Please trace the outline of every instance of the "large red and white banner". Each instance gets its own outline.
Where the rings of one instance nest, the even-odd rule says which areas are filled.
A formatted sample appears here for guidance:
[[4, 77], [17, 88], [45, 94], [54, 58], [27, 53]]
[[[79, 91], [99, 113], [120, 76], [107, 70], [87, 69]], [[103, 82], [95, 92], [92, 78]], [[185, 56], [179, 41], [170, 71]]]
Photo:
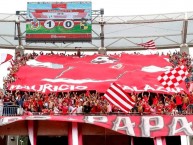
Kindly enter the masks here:
[[150, 137], [171, 136], [181, 136], [179, 135], [193, 136], [193, 130], [192, 125], [193, 115], [183, 116], [171, 116], [167, 115], [163, 116], [152, 116], [154, 115], [146, 116], [137, 116], [123, 115], [125, 116], [119, 115], [104, 115], [102, 116], [92, 115], [91, 116], [77, 115], [51, 116], [39, 115], [37, 116], [17, 116], [5, 117], [1, 116], [0, 119], [0, 126], [1, 126], [13, 123], [17, 121], [34, 120], [39, 120], [39, 121], [43, 120], [54, 121], [69, 122], [86, 123], [91, 124], [109, 129], [120, 133], [123, 134], [131, 136], [144, 137]]
[[72, 91], [87, 90], [96, 90], [100, 92], [105, 92], [109, 88], [110, 84], [114, 82], [119, 85], [127, 92], [139, 92], [146, 91], [157, 92], [174, 93], [184, 91], [186, 91], [186, 87], [184, 82], [179, 85], [178, 87], [166, 90], [158, 81], [157, 78], [159, 76], [164, 72], [171, 69], [171, 65], [168, 60], [167, 56], [147, 55], [134, 55], [124, 54], [120, 55], [104, 56], [99, 55], [85, 56], [80, 58], [78, 57], [67, 56], [51, 55], [50, 56], [46, 55], [39, 56], [34, 60], [27, 61], [27, 65], [21, 66], [19, 70], [16, 75], [18, 79], [8, 87], [12, 90], [20, 89], [19, 90], [46, 92]]

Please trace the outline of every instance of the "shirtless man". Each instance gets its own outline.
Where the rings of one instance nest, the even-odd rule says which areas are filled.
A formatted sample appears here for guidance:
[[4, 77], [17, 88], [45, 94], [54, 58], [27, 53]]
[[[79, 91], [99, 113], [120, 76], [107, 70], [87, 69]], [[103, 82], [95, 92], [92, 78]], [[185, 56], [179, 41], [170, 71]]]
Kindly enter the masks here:
[[182, 97], [183, 107], [182, 105], [183, 113], [190, 113], [190, 109], [189, 111], [188, 107], [190, 105], [190, 101], [188, 96], [186, 95], [188, 94], [183, 94]]
[[182, 102], [183, 100], [183, 105], [184, 103], [187, 107], [190, 103], [189, 98], [185, 93], [183, 96]]

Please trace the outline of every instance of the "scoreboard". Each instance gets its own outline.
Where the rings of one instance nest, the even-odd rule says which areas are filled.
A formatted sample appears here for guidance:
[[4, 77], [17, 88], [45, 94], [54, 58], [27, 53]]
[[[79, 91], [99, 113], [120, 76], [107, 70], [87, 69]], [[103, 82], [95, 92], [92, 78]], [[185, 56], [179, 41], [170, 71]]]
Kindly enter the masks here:
[[27, 4], [27, 8], [26, 31], [26, 42], [91, 42], [92, 36], [92, 6], [91, 2], [28, 2]]

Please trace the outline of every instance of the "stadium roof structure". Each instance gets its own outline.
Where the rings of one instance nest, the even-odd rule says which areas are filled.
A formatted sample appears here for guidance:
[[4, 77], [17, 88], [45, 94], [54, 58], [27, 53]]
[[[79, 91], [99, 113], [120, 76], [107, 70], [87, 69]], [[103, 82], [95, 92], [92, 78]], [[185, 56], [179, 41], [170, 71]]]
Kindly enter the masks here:
[[[101, 29], [101, 22], [105, 23], [104, 24], [104, 47], [109, 51], [137, 50], [142, 50], [144, 49], [137, 44], [152, 40], [154, 40], [158, 49], [179, 48], [181, 44], [186, 44], [191, 48], [193, 45], [193, 12], [188, 12], [186, 13], [183, 12], [179, 13], [159, 14], [147, 15], [125, 16], [108, 16], [100, 17], [99, 15], [93, 16], [92, 24], [92, 42], [90, 43], [83, 42], [73, 43], [25, 43], [25, 25], [26, 21], [25, 19], [25, 15], [20, 15], [21, 39], [22, 37], [21, 43], [25, 50], [48, 50], [67, 51], [71, 51], [75, 50], [75, 47], [81, 47], [82, 50], [87, 51], [97, 51], [101, 46], [101, 35], [100, 37]], [[15, 49], [19, 45], [18, 38], [16, 23], [18, 20], [18, 15], [14, 14], [0, 14], [0, 48], [9, 49]]]

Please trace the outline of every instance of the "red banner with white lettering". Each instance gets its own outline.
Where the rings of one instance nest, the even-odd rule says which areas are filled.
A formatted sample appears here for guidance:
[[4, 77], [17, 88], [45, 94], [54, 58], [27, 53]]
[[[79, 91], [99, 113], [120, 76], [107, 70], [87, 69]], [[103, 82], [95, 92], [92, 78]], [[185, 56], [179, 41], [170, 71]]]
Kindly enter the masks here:
[[177, 87], [172, 89], [167, 90], [158, 82], [157, 77], [166, 71], [172, 68], [167, 56], [149, 55], [135, 55], [123, 54], [121, 55], [104, 56], [98, 55], [84, 56], [80, 58], [71, 56], [49, 55], [42, 55], [38, 56], [35, 60], [29, 60], [25, 66], [21, 66], [18, 72], [16, 73], [17, 79], [14, 83], [10, 84], [9, 89], [12, 90], [17, 90], [47, 92], [58, 92], [62, 91], [66, 92], [70, 91], [89, 90], [96, 90], [99, 92], [105, 92], [109, 88], [110, 84], [114, 82], [118, 84], [127, 92], [139, 92], [146, 91], [157, 92], [174, 93], [179, 92], [186, 91], [186, 87], [184, 82]]
[[193, 115], [183, 116], [171, 116], [167, 115], [163, 116], [137, 116], [123, 115], [125, 116], [119, 115], [110, 115], [96, 116], [98, 115], [92, 116], [75, 115], [55, 116], [44, 116], [46, 115], [40, 116], [42, 115], [35, 116], [31, 115], [33, 116], [17, 116], [5, 117], [1, 116], [0, 119], [0, 126], [1, 126], [13, 123], [17, 121], [34, 120], [39, 120], [39, 121], [43, 120], [52, 121], [69, 122], [86, 123], [91, 124], [109, 129], [120, 133], [123, 134], [131, 136], [144, 137], [150, 137], [171, 136], [175, 136], [184, 135], [191, 136], [193, 135], [193, 131], [192, 126]]

